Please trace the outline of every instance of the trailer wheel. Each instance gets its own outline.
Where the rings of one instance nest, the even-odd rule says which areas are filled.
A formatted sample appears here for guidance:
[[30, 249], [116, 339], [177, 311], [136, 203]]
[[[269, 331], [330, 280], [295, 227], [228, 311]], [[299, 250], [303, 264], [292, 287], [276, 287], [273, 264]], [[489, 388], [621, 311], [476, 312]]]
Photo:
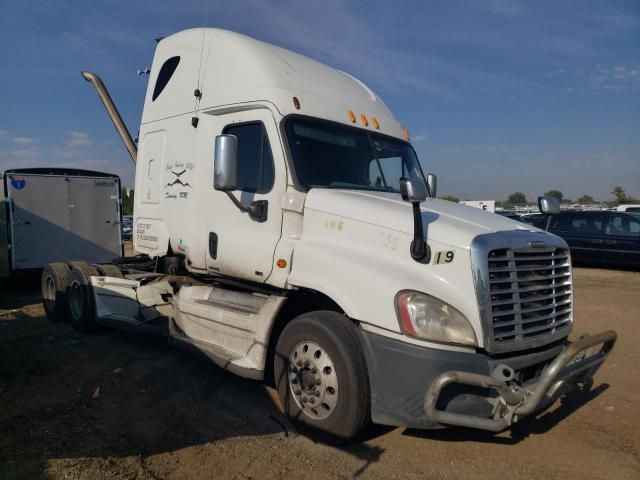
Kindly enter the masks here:
[[119, 278], [124, 278], [122, 273], [119, 268], [115, 265], [111, 264], [96, 264], [94, 266], [98, 273], [103, 276]]
[[73, 267], [70, 274], [69, 284], [67, 296], [67, 311], [71, 324], [74, 329], [83, 333], [87, 333], [96, 329], [97, 325], [95, 319], [95, 307], [90, 276], [98, 276], [97, 270], [93, 267], [83, 262], [73, 262]]
[[275, 381], [285, 413], [293, 420], [341, 439], [352, 439], [370, 422], [370, 400], [368, 374], [364, 356], [357, 337], [354, 325], [342, 315], [329, 311], [317, 311], [304, 314], [296, 318], [286, 326], [278, 340], [274, 362]]
[[49, 263], [44, 269], [41, 278], [41, 293], [43, 301], [43, 307], [48, 318], [53, 321], [60, 322], [66, 320], [67, 316], [66, 303], [66, 294], [69, 283], [70, 273], [69, 267], [63, 263]]

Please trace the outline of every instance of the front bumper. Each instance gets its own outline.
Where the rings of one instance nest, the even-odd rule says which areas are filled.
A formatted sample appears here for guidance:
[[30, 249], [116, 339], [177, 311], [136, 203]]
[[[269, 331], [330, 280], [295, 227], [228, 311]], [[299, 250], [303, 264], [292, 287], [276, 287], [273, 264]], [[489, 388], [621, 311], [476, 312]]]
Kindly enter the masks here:
[[450, 425], [468, 427], [499, 432], [522, 418], [544, 408], [579, 384], [588, 382], [606, 358], [618, 338], [615, 332], [608, 331], [592, 336], [585, 336], [574, 342], [567, 342], [536, 351], [510, 357], [497, 359], [481, 353], [466, 353], [436, 350], [417, 346], [360, 330], [360, 336], [369, 368], [372, 416], [375, 423], [421, 428], [439, 428]]

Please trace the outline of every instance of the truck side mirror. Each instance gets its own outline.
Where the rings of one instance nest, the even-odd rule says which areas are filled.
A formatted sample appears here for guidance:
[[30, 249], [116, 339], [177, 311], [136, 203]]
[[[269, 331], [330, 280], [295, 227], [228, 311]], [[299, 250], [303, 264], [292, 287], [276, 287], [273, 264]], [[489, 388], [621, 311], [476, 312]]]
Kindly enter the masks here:
[[426, 200], [428, 196], [427, 188], [423, 182], [415, 178], [400, 178], [400, 187], [402, 199], [411, 203], [420, 203]]
[[410, 253], [412, 258], [416, 261], [422, 263], [429, 263], [431, 255], [431, 251], [429, 246], [424, 240], [422, 216], [419, 204], [427, 199], [428, 193], [425, 183], [415, 178], [400, 178], [400, 187], [401, 195], [403, 200], [411, 203], [413, 208], [414, 232], [414, 237], [410, 247]]
[[538, 199], [538, 204], [540, 212], [545, 214], [552, 215], [556, 215], [560, 213], [560, 204], [557, 199], [552, 197], [540, 196]]
[[235, 135], [222, 134], [215, 137], [214, 168], [214, 189], [225, 192], [238, 209], [248, 214], [251, 219], [258, 222], [266, 222], [268, 213], [268, 200], [258, 200], [254, 201], [249, 205], [243, 205], [231, 192], [238, 189], [238, 184], [237, 180], [238, 172], [238, 166], [237, 153], [238, 141]]
[[229, 192], [237, 190], [237, 172], [238, 168], [237, 161], [237, 137], [234, 135], [222, 134], [215, 137], [214, 168], [214, 189], [222, 191]]
[[552, 216], [560, 213], [560, 202], [556, 198], [552, 197], [540, 196], [538, 199], [538, 205], [540, 212], [547, 215], [544, 227], [545, 231], [549, 231], [551, 223]]
[[437, 192], [437, 176], [433, 174], [429, 173], [427, 176], [427, 184], [430, 194], [432, 198], [436, 198]]

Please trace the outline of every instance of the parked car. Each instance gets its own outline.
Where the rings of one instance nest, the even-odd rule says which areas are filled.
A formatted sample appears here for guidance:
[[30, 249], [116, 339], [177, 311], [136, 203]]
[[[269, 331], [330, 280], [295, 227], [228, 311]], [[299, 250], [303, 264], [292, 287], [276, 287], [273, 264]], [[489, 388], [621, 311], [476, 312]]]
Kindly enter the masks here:
[[[574, 263], [579, 263], [612, 267], [627, 267], [640, 268], [640, 216], [624, 212], [612, 211], [566, 211], [553, 216], [547, 230], [565, 239], [569, 245]], [[544, 219], [539, 221], [537, 226], [543, 229], [546, 225]]]
[[624, 205], [620, 205], [615, 209], [618, 211], [626, 212], [631, 213], [640, 213], [640, 204], [622, 204]]
[[522, 215], [521, 216], [521, 221], [528, 224], [533, 225], [539, 228], [544, 228], [545, 225], [544, 222], [547, 217], [544, 213], [527, 213]]
[[510, 219], [522, 222], [522, 217], [516, 213], [512, 211], [507, 211], [503, 210], [501, 211], [496, 211], [495, 213]]
[[126, 240], [131, 240], [132, 238], [133, 225], [133, 221], [131, 216], [123, 216], [122, 219], [122, 231], [123, 239]]

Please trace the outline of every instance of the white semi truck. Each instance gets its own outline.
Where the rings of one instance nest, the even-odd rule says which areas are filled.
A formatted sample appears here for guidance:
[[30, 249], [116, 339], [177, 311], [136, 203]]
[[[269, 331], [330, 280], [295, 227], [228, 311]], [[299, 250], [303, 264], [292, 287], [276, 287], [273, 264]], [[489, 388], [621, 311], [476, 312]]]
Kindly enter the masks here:
[[[136, 165], [133, 245], [138, 257], [120, 259], [115, 265], [91, 265], [82, 261], [48, 266], [43, 275], [43, 299], [51, 318], [66, 318], [82, 332], [102, 325], [164, 335], [174, 344], [199, 351], [222, 367], [240, 376], [275, 383], [286, 413], [294, 420], [339, 437], [352, 438], [369, 422], [431, 429], [453, 425], [498, 431], [543, 408], [578, 385], [588, 385], [616, 341], [612, 330], [568, 342], [574, 321], [571, 265], [568, 245], [558, 237], [535, 228], [475, 209], [436, 199], [436, 176], [424, 175], [408, 135], [375, 92], [354, 77], [287, 50], [236, 33], [215, 29], [190, 29], [160, 40], [155, 53], [136, 147], [100, 79], [88, 71], [82, 75], [95, 86]], [[558, 206], [542, 198], [542, 209], [551, 213]]]

